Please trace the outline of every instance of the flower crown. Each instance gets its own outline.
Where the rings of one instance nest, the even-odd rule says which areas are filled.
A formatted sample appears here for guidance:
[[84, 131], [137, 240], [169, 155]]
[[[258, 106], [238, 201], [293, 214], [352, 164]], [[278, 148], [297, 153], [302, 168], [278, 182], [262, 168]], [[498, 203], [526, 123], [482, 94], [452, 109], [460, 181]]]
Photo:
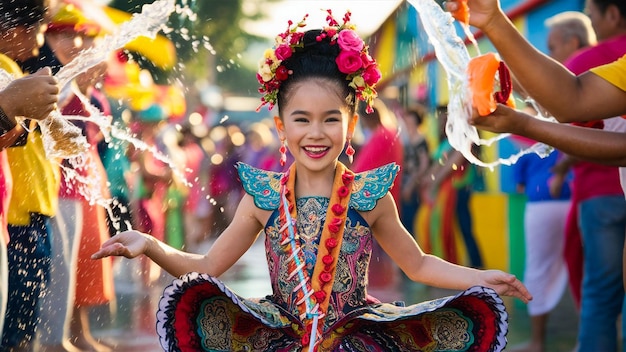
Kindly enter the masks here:
[[[335, 60], [339, 71], [347, 75], [346, 79], [350, 81], [349, 86], [355, 90], [357, 99], [366, 102], [368, 114], [373, 111], [371, 106], [377, 93], [374, 87], [381, 77], [380, 71], [376, 62], [368, 53], [368, 47], [355, 31], [355, 26], [349, 22], [351, 14], [348, 10], [343, 18], [343, 25], [336, 21], [329, 8], [326, 19], [328, 24], [316, 38], [317, 42], [329, 37], [331, 45], [338, 45], [340, 50]], [[285, 67], [282, 62], [291, 57], [295, 50], [304, 46], [303, 39], [304, 33], [297, 30], [306, 26], [307, 13], [301, 21], [295, 24], [289, 19], [287, 30], [276, 37], [275, 46], [271, 49], [267, 49], [259, 63], [259, 68], [257, 74], [257, 79], [261, 85], [259, 91], [262, 95], [260, 108], [267, 104], [271, 110], [277, 102], [277, 94], [281, 85], [293, 72]]]

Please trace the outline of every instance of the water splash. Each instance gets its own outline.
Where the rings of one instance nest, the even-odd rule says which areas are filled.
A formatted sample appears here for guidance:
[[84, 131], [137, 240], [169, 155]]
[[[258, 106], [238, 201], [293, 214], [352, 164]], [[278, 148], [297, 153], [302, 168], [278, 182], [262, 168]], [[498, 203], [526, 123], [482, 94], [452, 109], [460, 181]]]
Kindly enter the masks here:
[[66, 65], [62, 67], [56, 75], [62, 90], [70, 83], [73, 78], [100, 63], [106, 60], [109, 54], [121, 48], [139, 36], [145, 36], [151, 38], [155, 38], [158, 32], [164, 29], [170, 14], [176, 9], [174, 0], [160, 0], [143, 6], [141, 13], [135, 13], [129, 21], [123, 23], [115, 35], [107, 35], [98, 44], [91, 48], [82, 51], [76, 58]]
[[[91, 104], [88, 98], [82, 94], [73, 82], [75, 77], [106, 60], [111, 53], [121, 48], [139, 36], [154, 38], [159, 31], [166, 29], [165, 25], [170, 15], [175, 9], [175, 0], [160, 0], [150, 4], [144, 5], [141, 12], [134, 14], [130, 20], [122, 24], [116, 33], [107, 35], [93, 47], [82, 51], [69, 63], [61, 68], [56, 75], [61, 91], [59, 95], [60, 101], [65, 101], [75, 95], [80, 99], [90, 116], [65, 116], [58, 110], [53, 111], [47, 118], [37, 122], [41, 129], [46, 156], [51, 160], [65, 160], [65, 163], [58, 161], [68, 183], [92, 205], [96, 204], [105, 208], [113, 220], [115, 228], [120, 228], [111, 208], [113, 200], [106, 195], [103, 187], [105, 180], [101, 179], [97, 163], [90, 155], [89, 147], [93, 149], [80, 129], [68, 120], [83, 120], [97, 124], [102, 132], [107, 142], [113, 137], [132, 143], [139, 149], [153, 153], [157, 159], [167, 164], [186, 185], [190, 185], [183, 174], [169, 158], [144, 142], [131, 136], [129, 132], [111, 124], [111, 116], [104, 116], [102, 112]], [[4, 88], [17, 77], [0, 68], [0, 90]]]
[[[484, 162], [472, 153], [472, 145], [483, 145], [488, 146], [502, 139], [507, 138], [511, 134], [501, 134], [487, 140], [481, 139], [476, 128], [467, 122], [472, 115], [472, 98], [466, 73], [466, 69], [471, 58], [465, 44], [462, 39], [457, 36], [454, 20], [450, 13], [446, 12], [434, 0], [407, 0], [416, 9], [420, 20], [431, 44], [434, 48], [436, 56], [446, 72], [449, 92], [448, 117], [445, 128], [445, 132], [452, 147], [462, 153], [467, 160], [477, 165], [492, 169], [500, 164], [507, 165], [512, 165], [522, 156], [533, 152], [543, 157], [547, 156], [553, 149], [542, 143], [537, 143], [506, 158], [502, 158], [492, 162]], [[554, 122], [554, 119], [540, 115], [536, 117]], [[471, 33], [468, 28], [464, 28], [466, 33]]]

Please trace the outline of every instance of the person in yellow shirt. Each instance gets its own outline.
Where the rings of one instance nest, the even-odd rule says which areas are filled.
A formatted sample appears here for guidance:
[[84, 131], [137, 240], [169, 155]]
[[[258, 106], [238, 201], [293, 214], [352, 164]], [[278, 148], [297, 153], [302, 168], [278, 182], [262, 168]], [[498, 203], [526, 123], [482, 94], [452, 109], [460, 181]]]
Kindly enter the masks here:
[[[9, 241], [9, 236], [7, 226], [7, 212], [13, 184], [8, 162], [7, 153], [4, 149], [12, 144], [24, 131], [22, 126], [17, 123], [16, 116], [30, 116], [35, 119], [45, 118], [54, 108], [57, 98], [58, 88], [55, 80], [50, 74], [50, 69], [45, 69], [36, 74], [15, 79], [4, 88], [0, 90], [0, 337], [2, 334], [7, 300], [8, 278], [7, 245]], [[0, 69], [12, 74], [22, 73], [15, 63], [4, 55], [0, 54]]]
[[[8, 245], [6, 233], [0, 236], [0, 282], [0, 329], [2, 336], [0, 350], [28, 350], [35, 330], [37, 318], [37, 301], [44, 292], [49, 268], [50, 242], [48, 236], [47, 222], [55, 212], [59, 178], [51, 161], [46, 158], [40, 132], [31, 128], [29, 133], [17, 120], [17, 116], [27, 118], [23, 124], [36, 127], [34, 120], [43, 119], [56, 107], [59, 89], [56, 79], [51, 76], [50, 69], [44, 69], [31, 75], [19, 78], [22, 74], [17, 62], [25, 60], [37, 54], [47, 8], [47, 0], [0, 0], [0, 11], [4, 14], [0, 24], [0, 71], [5, 82], [11, 81], [0, 93], [0, 149], [8, 148], [1, 153], [4, 160], [0, 165], [2, 206], [1, 211], [3, 231], [8, 232]], [[11, 193], [11, 178], [20, 183]]]

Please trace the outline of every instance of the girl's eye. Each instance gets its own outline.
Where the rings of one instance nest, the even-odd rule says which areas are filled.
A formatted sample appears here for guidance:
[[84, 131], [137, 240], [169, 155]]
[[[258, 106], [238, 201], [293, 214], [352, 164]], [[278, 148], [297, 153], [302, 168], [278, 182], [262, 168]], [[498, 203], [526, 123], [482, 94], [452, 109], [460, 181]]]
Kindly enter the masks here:
[[304, 123], [308, 122], [308, 119], [304, 117], [298, 117], [293, 120], [296, 122]]
[[339, 122], [341, 119], [338, 117], [328, 117], [326, 120], [326, 122]]

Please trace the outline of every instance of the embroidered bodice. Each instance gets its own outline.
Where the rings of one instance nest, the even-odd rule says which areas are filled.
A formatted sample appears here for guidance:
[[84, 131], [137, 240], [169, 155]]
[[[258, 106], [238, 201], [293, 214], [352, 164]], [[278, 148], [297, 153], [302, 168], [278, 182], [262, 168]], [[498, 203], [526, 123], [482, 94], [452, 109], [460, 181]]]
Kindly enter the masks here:
[[[379, 168], [356, 174], [352, 186], [347, 218], [328, 310], [324, 327], [328, 327], [355, 309], [365, 306], [366, 298], [367, 273], [372, 247], [372, 234], [368, 224], [359, 212], [372, 210], [378, 200], [388, 192], [399, 169], [396, 164], [389, 164]], [[261, 170], [240, 162], [238, 169], [243, 186], [247, 193], [253, 196], [256, 206], [262, 209], [273, 211], [265, 227], [265, 245], [273, 292], [273, 300], [292, 315], [298, 316], [294, 291], [299, 283], [298, 277], [289, 277], [288, 267], [292, 259], [284, 250], [280, 243], [280, 225], [278, 208], [280, 204], [280, 181], [283, 174]], [[296, 226], [299, 245], [303, 251], [306, 264], [305, 268], [311, 276], [317, 257], [318, 246], [330, 198], [322, 197], [303, 197], [296, 200], [297, 213]]]

